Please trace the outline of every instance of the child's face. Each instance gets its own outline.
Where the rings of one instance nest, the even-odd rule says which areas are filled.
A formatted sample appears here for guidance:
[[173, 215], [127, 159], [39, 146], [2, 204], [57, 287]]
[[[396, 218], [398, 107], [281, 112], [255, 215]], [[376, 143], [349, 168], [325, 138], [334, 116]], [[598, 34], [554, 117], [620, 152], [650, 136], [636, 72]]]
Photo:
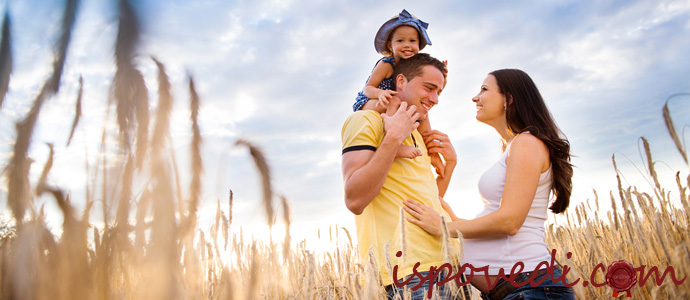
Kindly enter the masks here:
[[391, 34], [387, 45], [389, 49], [393, 54], [396, 59], [406, 59], [413, 56], [419, 52], [419, 35], [417, 31], [414, 27], [408, 26], [403, 25], [396, 28]]

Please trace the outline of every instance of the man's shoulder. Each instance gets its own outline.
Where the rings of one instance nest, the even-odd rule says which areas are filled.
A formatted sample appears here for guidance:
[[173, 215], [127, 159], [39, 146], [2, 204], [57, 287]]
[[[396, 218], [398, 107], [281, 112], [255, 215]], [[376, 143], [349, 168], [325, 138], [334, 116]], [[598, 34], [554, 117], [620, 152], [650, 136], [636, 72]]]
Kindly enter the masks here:
[[377, 146], [384, 133], [383, 119], [379, 113], [375, 111], [364, 110], [352, 113], [347, 119], [343, 125], [341, 132], [342, 141], [344, 146], [353, 145], [360, 145], [364, 144]]
[[378, 112], [374, 110], [359, 110], [357, 111], [352, 113], [349, 118], [360, 118], [376, 120], [382, 120], [381, 114]]
[[377, 112], [372, 110], [359, 110], [352, 113], [346, 120], [343, 127], [351, 126], [355, 124], [361, 124], [365, 123], [374, 124], [382, 124], [383, 122], [381, 115]]

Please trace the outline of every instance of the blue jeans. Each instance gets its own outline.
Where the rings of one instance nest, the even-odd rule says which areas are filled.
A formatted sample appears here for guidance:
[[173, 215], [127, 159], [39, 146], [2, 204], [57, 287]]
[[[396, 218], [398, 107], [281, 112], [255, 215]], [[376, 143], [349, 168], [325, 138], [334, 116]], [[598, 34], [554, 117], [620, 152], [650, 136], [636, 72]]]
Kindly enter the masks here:
[[[405, 288], [411, 293], [411, 300], [427, 300], [429, 284], [428, 280], [414, 292], [412, 288], [418, 285], [421, 281], [420, 277], [415, 276], [402, 288], [398, 287], [393, 284], [387, 287], [388, 299], [395, 299], [396, 294], [398, 294], [400, 299], [406, 299], [403, 296], [403, 292]], [[438, 282], [443, 280], [447, 275], [436, 276], [436, 277], [433, 283], [433, 287], [432, 296], [438, 296], [439, 299], [463, 299], [461, 295], [457, 295], [455, 296], [451, 295], [450, 285], [452, 281], [446, 283], [441, 285], [437, 285]], [[460, 287], [461, 293], [465, 293], [465, 299], [470, 299], [469, 284]], [[428, 276], [429, 271], [419, 272], [424, 278]], [[463, 274], [461, 282], [466, 282], [465, 277]], [[407, 280], [412, 275], [410, 275], [404, 278]]]
[[[529, 284], [518, 288], [504, 298], [504, 300], [533, 299], [537, 300], [540, 299], [559, 300], [561, 299], [574, 300], [574, 293], [572, 287], [568, 287], [564, 286], [563, 281], [553, 282], [551, 277], [548, 273], [535, 279], [534, 282], [538, 282], [545, 276], [547, 277], [539, 286], [533, 287]], [[562, 276], [562, 272], [559, 268], [553, 271], [553, 277], [558, 278]], [[499, 284], [505, 280], [500, 279], [498, 283]]]

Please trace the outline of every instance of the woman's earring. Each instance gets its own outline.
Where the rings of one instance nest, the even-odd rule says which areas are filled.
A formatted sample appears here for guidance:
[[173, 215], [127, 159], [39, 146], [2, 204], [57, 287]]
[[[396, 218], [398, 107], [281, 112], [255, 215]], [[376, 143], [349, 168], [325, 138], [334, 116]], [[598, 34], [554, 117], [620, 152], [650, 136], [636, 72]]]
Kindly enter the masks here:
[[504, 110], [507, 110], [507, 104], [508, 103], [504, 104]]

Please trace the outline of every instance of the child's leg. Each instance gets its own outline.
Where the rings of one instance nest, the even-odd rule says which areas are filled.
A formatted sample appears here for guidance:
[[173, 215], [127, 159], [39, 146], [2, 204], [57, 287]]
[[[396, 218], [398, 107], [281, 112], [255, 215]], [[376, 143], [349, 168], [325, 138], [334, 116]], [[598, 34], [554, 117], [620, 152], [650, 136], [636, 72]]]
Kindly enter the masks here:
[[395, 158], [407, 158], [412, 159], [422, 155], [422, 154], [421, 150], [416, 147], [408, 145], [401, 145], [396, 154]]
[[387, 108], [380, 105], [377, 108], [376, 103], [379, 101], [376, 99], [372, 99], [368, 101], [362, 106], [361, 110], [372, 110], [376, 111], [380, 113], [385, 113]]
[[[402, 101], [401, 99], [396, 96], [392, 96], [390, 100], [388, 105], [386, 105], [385, 109], [385, 113], [389, 115], [389, 116], [393, 116], [399, 108]], [[368, 101], [371, 102], [373, 101]]]

